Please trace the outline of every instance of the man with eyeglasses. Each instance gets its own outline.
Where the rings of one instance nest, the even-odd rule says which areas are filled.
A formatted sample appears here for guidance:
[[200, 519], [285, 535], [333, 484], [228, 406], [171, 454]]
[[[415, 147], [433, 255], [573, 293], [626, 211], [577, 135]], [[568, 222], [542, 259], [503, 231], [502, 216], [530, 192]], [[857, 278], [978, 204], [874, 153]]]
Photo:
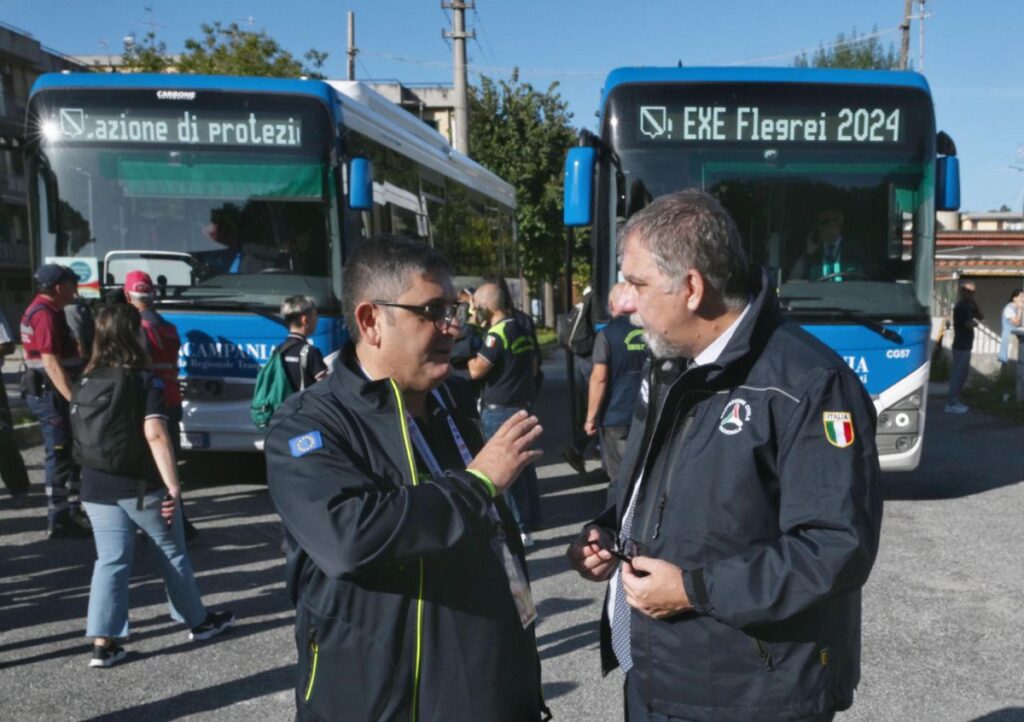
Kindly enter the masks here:
[[867, 581], [878, 547], [882, 505], [873, 403], [858, 379], [838, 356], [795, 324], [784, 322], [768, 274], [749, 266], [735, 223], [717, 200], [701, 191], [689, 190], [661, 197], [629, 219], [620, 234], [621, 270], [627, 285], [620, 303], [644, 331], [653, 359], [646, 371], [621, 468], [622, 486], [613, 506], [581, 532], [567, 550], [571, 565], [589, 581], [611, 580], [601, 628], [603, 671], [619, 666], [624, 673], [626, 720], [659, 720], [828, 720], [851, 705], [860, 670], [861, 587]]
[[296, 608], [297, 675], [296, 688], [297, 720], [540, 721], [544, 711], [534, 628], [536, 615], [527, 578], [523, 548], [503, 495], [539, 452], [531, 449], [542, 431], [536, 418], [523, 413], [512, 416], [484, 446], [472, 406], [459, 403], [448, 382], [459, 311], [448, 262], [435, 249], [419, 241], [391, 237], [366, 240], [345, 262], [342, 303], [351, 339], [342, 349], [330, 377], [289, 398], [275, 413], [265, 444], [269, 491], [288, 535], [288, 588]]

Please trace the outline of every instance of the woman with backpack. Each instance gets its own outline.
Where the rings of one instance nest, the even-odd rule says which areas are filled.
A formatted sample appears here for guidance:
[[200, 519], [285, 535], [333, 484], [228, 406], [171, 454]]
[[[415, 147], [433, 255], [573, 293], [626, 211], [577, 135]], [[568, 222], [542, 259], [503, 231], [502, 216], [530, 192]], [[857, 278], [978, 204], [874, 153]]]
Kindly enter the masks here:
[[70, 413], [73, 436], [73, 457], [82, 467], [81, 499], [92, 523], [97, 555], [91, 582], [86, 635], [95, 638], [89, 667], [110, 667], [127, 656], [119, 641], [129, 637], [128, 594], [136, 532], [139, 528], [154, 542], [159, 567], [164, 580], [172, 618], [191, 628], [189, 640], [210, 639], [234, 624], [234, 614], [228, 611], [209, 612], [203, 605], [185, 544], [175, 460], [169, 433], [161, 379], [147, 369], [147, 356], [141, 345], [140, 315], [131, 305], [119, 304], [102, 308], [97, 316], [91, 363], [73, 387]]

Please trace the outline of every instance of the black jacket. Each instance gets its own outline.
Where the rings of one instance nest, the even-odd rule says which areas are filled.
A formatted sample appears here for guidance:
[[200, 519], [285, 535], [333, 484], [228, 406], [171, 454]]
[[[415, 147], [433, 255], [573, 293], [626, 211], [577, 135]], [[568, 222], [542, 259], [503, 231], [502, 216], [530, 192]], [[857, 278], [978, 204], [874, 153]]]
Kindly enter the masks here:
[[[520, 721], [541, 719], [540, 665], [533, 627], [522, 629], [503, 566], [490, 545], [496, 531], [486, 515], [492, 500], [483, 482], [461, 470], [445, 472], [444, 477], [420, 480], [404, 424], [404, 406], [397, 388], [389, 379], [368, 382], [356, 371], [351, 343], [345, 347], [330, 379], [288, 399], [274, 416], [265, 444], [270, 494], [289, 535], [288, 587], [296, 606], [296, 640], [298, 648], [297, 718], [331, 720]], [[453, 418], [473, 453], [481, 447], [480, 434], [468, 412], [456, 405]], [[513, 552], [526, 568], [515, 524], [500, 498], [497, 503]], [[445, 395], [450, 409], [454, 396]]]
[[[617, 531], [640, 469], [645, 471], [630, 534], [646, 555], [672, 562], [684, 569], [684, 587], [696, 610], [658, 621], [631, 610], [631, 654], [645, 704], [659, 713], [695, 720], [785, 720], [849, 707], [859, 678], [861, 593], [877, 552], [882, 512], [879, 464], [875, 444], [875, 408], [861, 383], [836, 354], [794, 324], [782, 322], [776, 296], [761, 277], [752, 305], [716, 363], [676, 372], [648, 374], [622, 464], [624, 488], [618, 501], [597, 522]], [[606, 613], [602, 623], [602, 659], [606, 673], [616, 665]]]

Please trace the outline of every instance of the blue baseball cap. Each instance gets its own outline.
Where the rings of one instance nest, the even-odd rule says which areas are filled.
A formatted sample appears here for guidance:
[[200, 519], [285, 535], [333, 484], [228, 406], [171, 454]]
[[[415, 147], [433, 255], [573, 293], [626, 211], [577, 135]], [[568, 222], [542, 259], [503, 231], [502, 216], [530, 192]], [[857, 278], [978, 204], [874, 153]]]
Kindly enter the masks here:
[[38, 268], [34, 276], [35, 279], [40, 286], [47, 287], [52, 287], [62, 282], [70, 281], [77, 285], [79, 280], [77, 275], [68, 267], [53, 263], [43, 265]]

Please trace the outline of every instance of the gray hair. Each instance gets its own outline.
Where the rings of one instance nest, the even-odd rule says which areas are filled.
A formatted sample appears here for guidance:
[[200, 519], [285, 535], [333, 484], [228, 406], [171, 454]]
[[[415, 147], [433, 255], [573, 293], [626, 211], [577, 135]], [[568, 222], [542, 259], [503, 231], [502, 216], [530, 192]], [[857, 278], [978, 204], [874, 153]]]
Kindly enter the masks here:
[[676, 289], [686, 271], [691, 268], [697, 270], [728, 307], [741, 307], [748, 302], [749, 263], [735, 222], [717, 199], [699, 189], [688, 189], [660, 197], [628, 219], [618, 235], [618, 251], [621, 256], [626, 239], [634, 238], [652, 255], [659, 271], [671, 281]]
[[359, 341], [359, 332], [355, 317], [355, 309], [359, 304], [376, 300], [393, 301], [408, 289], [417, 274], [450, 277], [453, 272], [451, 264], [439, 251], [421, 241], [399, 236], [375, 236], [360, 243], [345, 263], [342, 280], [342, 305], [349, 334], [353, 341]]
[[280, 307], [280, 314], [285, 322], [290, 326], [296, 323], [301, 317], [309, 314], [316, 310], [315, 302], [309, 297], [302, 295], [295, 295], [285, 298]]

